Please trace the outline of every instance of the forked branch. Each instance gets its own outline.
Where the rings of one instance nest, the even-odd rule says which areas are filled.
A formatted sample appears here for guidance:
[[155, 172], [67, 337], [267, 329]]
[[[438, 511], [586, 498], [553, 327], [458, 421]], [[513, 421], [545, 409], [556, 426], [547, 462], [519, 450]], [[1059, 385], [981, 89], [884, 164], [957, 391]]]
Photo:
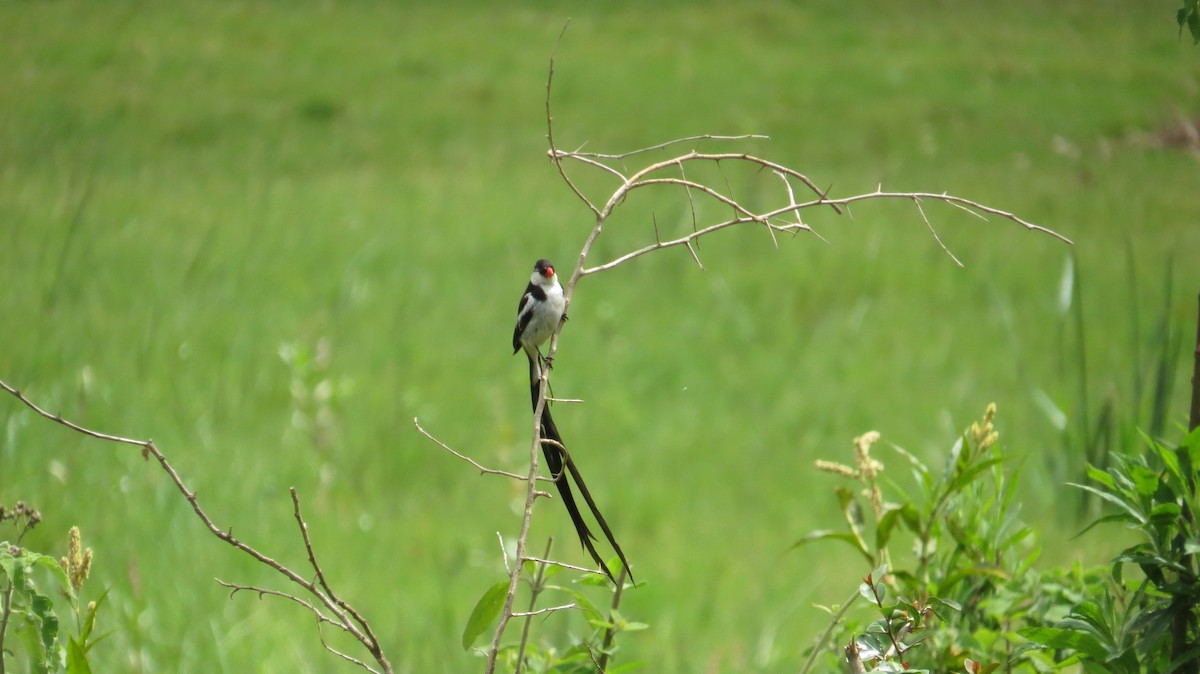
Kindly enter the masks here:
[[[301, 596], [280, 591], [230, 583], [220, 580], [216, 582], [232, 589], [234, 594], [240, 590], [254, 591], [261, 596], [270, 595], [285, 598], [306, 608], [317, 618], [318, 635], [324, 648], [338, 657], [358, 665], [367, 671], [382, 674], [391, 674], [392, 667], [369, 623], [357, 610], [343, 600], [334, 592], [317, 560], [315, 551], [308, 533], [308, 526], [302, 515], [297, 491], [293, 486], [290, 490], [294, 517], [300, 530], [309, 563], [317, 578], [316, 582], [310, 581], [287, 566], [233, 536], [231, 528], [223, 530], [217, 526], [200, 505], [195, 491], [189, 490], [178, 473], [152, 440], [141, 440], [99, 432], [72, 422], [35, 404], [20, 391], [1, 380], [0, 387], [40, 416], [58, 423], [74, 431], [99, 440], [140, 447], [144, 459], [154, 458], [189, 504], [211, 534], [272, 569], [311, 595], [312, 601], [305, 600]], [[326, 623], [331, 624], [351, 635], [371, 656], [379, 669], [330, 647], [320, 632], [320, 626]]]

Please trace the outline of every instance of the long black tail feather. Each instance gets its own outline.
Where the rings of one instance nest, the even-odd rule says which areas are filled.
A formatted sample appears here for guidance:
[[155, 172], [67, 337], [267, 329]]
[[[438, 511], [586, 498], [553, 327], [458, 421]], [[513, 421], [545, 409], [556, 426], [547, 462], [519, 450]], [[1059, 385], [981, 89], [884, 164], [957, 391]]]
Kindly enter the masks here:
[[[542, 439], [551, 441], [542, 443], [543, 452], [561, 497], [583, 546], [608, 577], [616, 583], [616, 579], [595, 548], [592, 540], [597, 540], [590, 530], [577, 505], [567, 475], [573, 479], [594, 517], [611, 545], [616, 552], [631, 580], [633, 576], [626, 558], [585, 484], [579, 470], [568, 452], [550, 412], [549, 405], [543, 406], [540, 424]], [[530, 366], [531, 405], [536, 409], [540, 391], [540, 369], [534, 356], [528, 354]]]

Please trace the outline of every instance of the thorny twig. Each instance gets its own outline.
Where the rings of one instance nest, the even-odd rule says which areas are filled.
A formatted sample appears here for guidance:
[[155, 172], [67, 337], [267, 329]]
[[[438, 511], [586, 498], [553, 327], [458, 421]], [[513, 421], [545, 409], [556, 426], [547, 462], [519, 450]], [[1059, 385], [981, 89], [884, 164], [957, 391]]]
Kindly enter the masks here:
[[194, 513], [214, 536], [274, 570], [309, 593], [332, 617], [325, 615], [312, 604], [294, 595], [276, 591], [269, 592], [248, 586], [236, 586], [218, 580], [223, 585], [235, 589], [245, 589], [286, 598], [309, 607], [318, 619], [318, 625], [329, 623], [348, 633], [368, 651], [381, 669], [376, 669], [359, 660], [333, 649], [320, 637], [323, 646], [333, 654], [357, 664], [368, 671], [389, 674], [394, 671], [368, 621], [355, 609], [334, 593], [317, 561], [300, 508], [298, 495], [294, 486], [290, 489], [294, 516], [299, 526], [310, 564], [319, 579], [317, 583], [308, 580], [286, 566], [233, 536], [232, 529], [221, 530], [200, 506], [195, 492], [188, 489], [181, 477], [152, 440], [140, 440], [100, 432], [84, 427], [39, 407], [17, 389], [0, 380], [0, 387], [41, 416], [87, 436], [106, 441], [140, 447], [144, 459], [154, 458], [191, 506]]

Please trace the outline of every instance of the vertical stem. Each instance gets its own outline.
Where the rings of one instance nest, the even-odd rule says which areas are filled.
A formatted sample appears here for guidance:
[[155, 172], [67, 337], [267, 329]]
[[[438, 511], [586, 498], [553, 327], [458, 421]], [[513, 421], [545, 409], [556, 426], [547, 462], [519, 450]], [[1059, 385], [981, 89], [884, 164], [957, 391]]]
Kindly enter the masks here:
[[[616, 631], [614, 627], [610, 625], [607, 629], [604, 636], [601, 647], [602, 651], [598, 664], [600, 674], [606, 673], [610, 650]], [[618, 609], [628, 569], [622, 563], [622, 568], [616, 580], [613, 598], [610, 608], [609, 620], [612, 620], [614, 612]]]
[[[1197, 323], [1197, 330], [1196, 345], [1194, 353], [1194, 363], [1192, 381], [1192, 389], [1189, 424], [1189, 429], [1194, 430], [1200, 426], [1200, 310], [1198, 310]], [[1197, 304], [1200, 305], [1200, 299]]]
[[[533, 413], [533, 439], [530, 456], [530, 467], [527, 479], [526, 499], [516, 547], [516, 557], [509, 576], [509, 585], [505, 600], [488, 654], [485, 674], [494, 674], [501, 640], [513, 612], [513, 604], [519, 584], [523, 561], [526, 557], [526, 543], [531, 524], [533, 507], [538, 494], [537, 483], [540, 450], [541, 446], [541, 418], [546, 402], [548, 368], [541, 368], [540, 389], [537, 403]], [[551, 354], [555, 351], [557, 332], [551, 338]], [[560, 320], [559, 329], [563, 326]]]
[[[1174, 611], [1171, 627], [1171, 659], [1174, 661], [1193, 646], [1188, 637], [1195, 627], [1193, 603], [1181, 595], [1177, 595], [1170, 608]], [[1198, 310], [1196, 347], [1194, 353], [1191, 402], [1190, 406], [1189, 429], [1194, 431], [1200, 424], [1200, 310]], [[1182, 664], [1176, 671], [1186, 674], [1200, 674], [1200, 655]], [[1181, 518], [1181, 524], [1192, 522], [1192, 516], [1185, 498]], [[1190, 558], [1188, 564], [1189, 573], [1179, 579], [1189, 585], [1197, 582], [1194, 574], [1190, 573], [1192, 566]], [[1193, 494], [1196, 488], [1194, 476], [1196, 467], [1192, 466], [1188, 476], [1188, 488]]]
[[[537, 572], [531, 585], [531, 594], [528, 610], [532, 614], [536, 606], [536, 601], [542, 590], [545, 576], [546, 563], [539, 563]], [[515, 674], [521, 674], [524, 664], [525, 653], [532, 622], [533, 615], [526, 616], [518, 651]], [[553, 542], [552, 536], [548, 540], [543, 559], [549, 559]]]
[[4, 648], [5, 637], [11, 613], [11, 606], [12, 598], [15, 588], [13, 583], [13, 579], [9, 578], [8, 586], [5, 589], [2, 604], [0, 607], [0, 674], [5, 674], [6, 668], [4, 658], [5, 649]]

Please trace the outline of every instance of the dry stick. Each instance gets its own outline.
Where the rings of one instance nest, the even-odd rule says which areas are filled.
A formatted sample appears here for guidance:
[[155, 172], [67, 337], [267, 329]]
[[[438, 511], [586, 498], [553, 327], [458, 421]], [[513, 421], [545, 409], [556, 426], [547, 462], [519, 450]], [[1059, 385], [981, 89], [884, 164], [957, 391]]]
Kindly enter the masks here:
[[[489, 474], [502, 476], [517, 480], [523, 481], [527, 479], [527, 475], [523, 475], [502, 470], [487, 468], [473, 459], [455, 450], [425, 430], [420, 424], [418, 418], [414, 417], [413, 421], [417, 431], [446, 451], [459, 458], [469, 463], [480, 471], [481, 474]], [[547, 492], [539, 492], [539, 495], [550, 497], [551, 495]], [[545, 480], [549, 481], [549, 479], [539, 476], [538, 480]]]
[[584, 158], [614, 160], [622, 160], [632, 156], [668, 148], [674, 145], [700, 140], [735, 141], [758, 139], [769, 140], [769, 136], [757, 134], [729, 135], [719, 135], [703, 134], [675, 139], [651, 146], [617, 154], [587, 153], [575, 151], [569, 154], [574, 158]]
[[[152, 440], [139, 440], [100, 432], [83, 427], [36, 405], [17, 389], [0, 380], [0, 387], [38, 414], [82, 434], [101, 440], [141, 447], [144, 460], [153, 456], [191, 506], [196, 515], [213, 535], [279, 573], [317, 598], [337, 619], [328, 621], [350, 634], [369, 652], [384, 672], [390, 674], [393, 670], [369, 624], [364, 617], [338, 597], [329, 587], [312, 551], [305, 524], [300, 514], [295, 488], [291, 490], [295, 515], [300, 525], [310, 561], [317, 573], [321, 587], [309, 581], [284, 565], [234, 537], [231, 529], [223, 532], [202, 509], [194, 491], [189, 490], [180, 476]], [[336, 655], [345, 656], [328, 648], [322, 636], [322, 643]], [[363, 664], [365, 670], [377, 671]]]
[[551, 158], [563, 180], [577, 197], [595, 214], [599, 217], [599, 210], [582, 192], [567, 175], [558, 156], [553, 136], [552, 117], [550, 103], [550, 95], [553, 81], [555, 57], [563, 36], [570, 24], [569, 18], [557, 38], [551, 55], [546, 85], [546, 95], [545, 108], [547, 123], [547, 138], [550, 149]]
[[[497, 658], [503, 633], [513, 615], [513, 604], [519, 584], [522, 568], [520, 560], [526, 557], [526, 543], [531, 524], [534, 503], [540, 491], [536, 488], [538, 475], [539, 453], [542, 444], [541, 433], [541, 416], [546, 404], [549, 368], [540, 368], [538, 399], [534, 406], [529, 471], [525, 479], [527, 485], [525, 502], [516, 545], [516, 562], [509, 571], [509, 584], [498, 622], [489, 648], [485, 674], [494, 674]], [[557, 330], [550, 340], [552, 350], [557, 337]]]
[[[517, 653], [515, 674], [520, 674], [524, 665], [525, 653], [532, 624], [532, 614], [538, 597], [544, 586], [545, 571], [547, 564], [539, 562], [537, 571], [531, 584], [531, 593], [528, 612]], [[550, 537], [547, 542], [546, 550], [544, 556], [549, 557], [553, 542], [553, 537]], [[523, 564], [518, 559], [517, 565]]]
[[216, 583], [231, 589], [230, 595], [231, 599], [238, 591], [250, 591], [258, 594], [260, 599], [264, 596], [274, 596], [289, 600], [302, 606], [314, 614], [317, 620], [317, 627], [319, 639], [323, 647], [329, 652], [370, 672], [376, 671], [362, 661], [332, 647], [325, 641], [322, 628], [322, 623], [329, 623], [338, 626], [337, 622], [330, 619], [320, 612], [319, 608], [301, 598], [286, 592], [256, 586], [231, 583], [218, 578], [214, 578]]
[[564, 605], [551, 607], [523, 612], [514, 612], [512, 617], [524, 617], [528, 618], [539, 615], [565, 610], [578, 608], [577, 604], [571, 603]]
[[[699, 191], [728, 206], [741, 215], [718, 225], [706, 228], [666, 244], [659, 242], [622, 256], [605, 265], [590, 269], [586, 273], [602, 271], [638, 256], [671, 245], [685, 245], [691, 250], [694, 241], [707, 233], [738, 224], [753, 222], [767, 225], [771, 231], [812, 231], [799, 217], [800, 210], [817, 206], [828, 206], [840, 214], [842, 206], [869, 199], [903, 199], [913, 201], [938, 244], [958, 265], [962, 264], [945, 245], [925, 214], [920, 202], [924, 199], [945, 202], [984, 220], [982, 213], [992, 214], [1012, 221], [1030, 230], [1050, 235], [1068, 244], [1071, 240], [1054, 231], [1026, 221], [1015, 214], [946, 193], [908, 192], [884, 192], [881, 187], [872, 192], [834, 199], [818, 188], [807, 176], [793, 169], [753, 155], [742, 153], [702, 153], [694, 152], [654, 163], [630, 175], [613, 194], [603, 208], [597, 211], [591, 201], [587, 202], [597, 216], [597, 228], [592, 231], [595, 235], [614, 208], [633, 190], [654, 185], [675, 185], [685, 188], [690, 203], [692, 190]], [[787, 206], [762, 213], [755, 213], [732, 197], [706, 185], [685, 178], [667, 177], [651, 177], [654, 173], [673, 167], [683, 171], [684, 164], [696, 161], [715, 162], [734, 161], [752, 164], [772, 171], [785, 180], [789, 197]], [[563, 152], [552, 147], [550, 153], [565, 180], [566, 174], [562, 167], [562, 159], [573, 159], [595, 165], [594, 155]], [[817, 195], [816, 199], [798, 204], [787, 182], [788, 177], [798, 180]], [[782, 226], [771, 224], [769, 219], [793, 212], [798, 220]], [[620, 173], [601, 164], [616, 175]]]
[[551, 565], [578, 572], [600, 576], [604, 575], [602, 571], [595, 569], [574, 565], [555, 560], [536, 557], [525, 557], [523, 561], [530, 561], [539, 564]]
[[268, 588], [263, 588], [258, 586], [233, 583], [217, 578], [212, 579], [222, 586], [230, 589], [230, 598], [242, 591], [252, 592], [258, 595], [260, 599], [264, 596], [276, 596], [293, 602], [303, 607], [312, 613], [319, 623], [328, 623], [337, 625], [335, 621], [324, 615], [317, 606], [295, 595], [285, 592]]

